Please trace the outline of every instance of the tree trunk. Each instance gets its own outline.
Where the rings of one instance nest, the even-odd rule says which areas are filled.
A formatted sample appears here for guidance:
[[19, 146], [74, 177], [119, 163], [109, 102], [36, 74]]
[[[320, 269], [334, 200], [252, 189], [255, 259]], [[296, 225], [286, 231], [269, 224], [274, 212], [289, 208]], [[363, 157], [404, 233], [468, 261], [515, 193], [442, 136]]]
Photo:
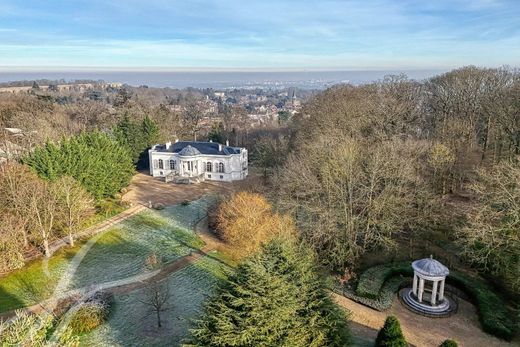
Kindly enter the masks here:
[[159, 328], [162, 327], [160, 314], [159, 310], [156, 311], [157, 319], [157, 323]]
[[48, 258], [50, 258], [51, 254], [50, 255], [49, 243], [47, 239], [44, 239], [43, 242], [44, 249], [45, 253], [45, 257]]
[[69, 233], [69, 244], [72, 248], [74, 245], [74, 241], [73, 234], [71, 233]]

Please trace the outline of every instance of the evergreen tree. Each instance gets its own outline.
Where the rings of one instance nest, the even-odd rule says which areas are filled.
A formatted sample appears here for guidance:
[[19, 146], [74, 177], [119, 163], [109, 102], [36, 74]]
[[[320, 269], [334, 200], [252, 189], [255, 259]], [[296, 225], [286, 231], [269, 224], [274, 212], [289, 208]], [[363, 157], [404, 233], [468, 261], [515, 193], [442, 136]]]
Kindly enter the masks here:
[[141, 123], [132, 121], [126, 114], [114, 128], [113, 132], [117, 141], [124, 147], [130, 151], [133, 162], [136, 166], [141, 161], [141, 165], [145, 159], [146, 149], [158, 141], [159, 130], [157, 124], [147, 116], [146, 116]]
[[128, 185], [134, 170], [129, 152], [118, 143], [105, 134], [96, 131], [79, 135], [68, 139], [63, 139], [58, 145], [50, 142], [38, 148], [21, 160], [32, 168], [40, 177], [53, 181], [63, 176], [71, 176], [76, 180], [89, 192], [98, 199], [110, 196], [116, 193], [122, 188]]
[[378, 347], [404, 347], [408, 346], [401, 329], [400, 324], [398, 320], [395, 316], [388, 316], [383, 327], [379, 332], [377, 336], [375, 346]]
[[277, 239], [263, 246], [263, 250], [239, 265], [235, 273], [217, 289], [217, 294], [205, 305], [205, 312], [196, 329], [192, 330], [192, 340], [188, 346], [294, 346], [347, 346], [349, 340], [345, 314], [331, 300], [326, 283], [318, 271], [314, 256], [307, 247], [296, 245], [294, 241]]

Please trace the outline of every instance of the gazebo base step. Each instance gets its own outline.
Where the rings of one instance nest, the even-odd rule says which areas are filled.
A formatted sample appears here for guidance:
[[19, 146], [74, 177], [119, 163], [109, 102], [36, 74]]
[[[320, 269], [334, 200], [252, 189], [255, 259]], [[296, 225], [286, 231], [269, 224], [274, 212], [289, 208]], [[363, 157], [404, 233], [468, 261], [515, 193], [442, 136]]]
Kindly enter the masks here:
[[451, 316], [457, 309], [457, 305], [454, 300], [453, 300], [447, 296], [445, 296], [443, 301], [434, 306], [430, 305], [427, 301], [423, 300], [423, 302], [418, 302], [414, 296], [411, 288], [404, 288], [399, 291], [399, 296], [400, 300], [404, 305], [407, 308], [412, 311], [428, 317], [438, 318]]

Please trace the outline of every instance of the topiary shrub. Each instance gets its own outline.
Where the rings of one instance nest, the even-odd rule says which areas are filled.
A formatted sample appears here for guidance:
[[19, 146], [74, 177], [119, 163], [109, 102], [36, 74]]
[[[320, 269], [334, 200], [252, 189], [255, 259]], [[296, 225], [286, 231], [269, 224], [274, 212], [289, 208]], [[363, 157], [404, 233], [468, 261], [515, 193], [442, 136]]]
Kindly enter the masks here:
[[383, 327], [379, 332], [376, 339], [375, 347], [407, 347], [408, 345], [405, 339], [401, 329], [400, 324], [398, 320], [395, 316], [388, 316]]
[[87, 333], [98, 327], [99, 325], [103, 324], [106, 319], [108, 315], [108, 310], [106, 305], [102, 303], [98, 302], [90, 302], [82, 304], [79, 308], [74, 314], [69, 324], [69, 328], [72, 329], [73, 334], [80, 334]]
[[446, 339], [448, 340], [443, 341], [441, 345], [438, 347], [458, 347], [458, 345], [456, 341], [450, 339]]

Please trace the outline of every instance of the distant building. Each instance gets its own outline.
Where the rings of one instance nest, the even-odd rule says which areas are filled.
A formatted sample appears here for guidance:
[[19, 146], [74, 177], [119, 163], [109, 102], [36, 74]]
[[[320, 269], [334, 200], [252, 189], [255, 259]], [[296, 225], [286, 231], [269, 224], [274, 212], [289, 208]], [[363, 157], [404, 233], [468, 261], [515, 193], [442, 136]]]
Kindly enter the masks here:
[[180, 141], [179, 142], [154, 145], [149, 151], [150, 169], [150, 174], [155, 177], [164, 177], [166, 181], [173, 181], [179, 183], [192, 183], [206, 180], [221, 181], [233, 181], [245, 179], [248, 174], [248, 153], [245, 148], [237, 147], [232, 147], [227, 144], [223, 145], [219, 143], [209, 142]]

